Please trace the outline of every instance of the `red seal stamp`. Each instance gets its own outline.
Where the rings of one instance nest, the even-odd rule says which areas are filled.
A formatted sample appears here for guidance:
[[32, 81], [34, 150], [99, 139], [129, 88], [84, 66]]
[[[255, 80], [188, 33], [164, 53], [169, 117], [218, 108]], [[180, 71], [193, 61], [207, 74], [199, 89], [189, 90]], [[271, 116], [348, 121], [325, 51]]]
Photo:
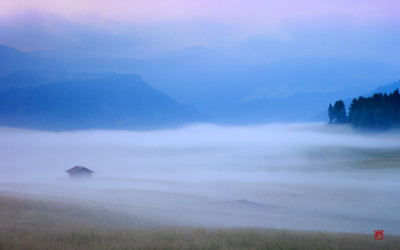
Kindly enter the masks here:
[[375, 230], [374, 233], [374, 239], [377, 240], [382, 240], [384, 239], [384, 235], [383, 230]]

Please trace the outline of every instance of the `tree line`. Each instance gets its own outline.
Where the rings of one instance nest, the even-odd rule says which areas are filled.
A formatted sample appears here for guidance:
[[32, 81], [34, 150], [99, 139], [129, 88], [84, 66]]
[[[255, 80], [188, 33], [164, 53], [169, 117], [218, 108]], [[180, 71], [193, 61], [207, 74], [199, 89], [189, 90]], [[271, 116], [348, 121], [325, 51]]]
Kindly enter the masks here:
[[341, 124], [350, 123], [353, 127], [374, 130], [384, 130], [396, 127], [400, 127], [400, 97], [399, 90], [397, 89], [392, 93], [388, 94], [377, 93], [370, 97], [364, 97], [360, 96], [357, 100], [355, 97], [350, 105], [348, 115], [347, 115], [345, 106], [342, 100], [336, 101], [332, 107], [331, 103], [328, 108], [329, 123], [334, 124]]

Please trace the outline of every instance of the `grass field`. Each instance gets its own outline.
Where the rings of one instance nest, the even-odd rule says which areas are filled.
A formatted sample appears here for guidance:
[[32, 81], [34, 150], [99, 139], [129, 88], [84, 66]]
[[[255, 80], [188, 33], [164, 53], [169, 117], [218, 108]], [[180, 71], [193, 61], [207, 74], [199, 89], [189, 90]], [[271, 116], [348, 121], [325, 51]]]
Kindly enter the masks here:
[[295, 231], [279, 230], [259, 228], [221, 228], [217, 229], [188, 227], [159, 227], [143, 219], [134, 217], [126, 214], [113, 212], [103, 209], [97, 209], [78, 205], [21, 198], [2, 195], [0, 199], [0, 249], [400, 249], [400, 236], [388, 235], [381, 241], [374, 240], [373, 234], [359, 234]]

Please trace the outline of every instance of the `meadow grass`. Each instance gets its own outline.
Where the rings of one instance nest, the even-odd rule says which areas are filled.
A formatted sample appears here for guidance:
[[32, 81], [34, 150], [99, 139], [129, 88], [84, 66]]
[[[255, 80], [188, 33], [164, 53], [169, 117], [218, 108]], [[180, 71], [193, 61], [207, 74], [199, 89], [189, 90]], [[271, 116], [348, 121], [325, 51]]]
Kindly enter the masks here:
[[375, 241], [372, 234], [334, 233], [280, 230], [257, 228], [221, 228], [169, 227], [161, 227], [148, 222], [141, 218], [125, 214], [102, 209], [96, 209], [77, 205], [24, 198], [18, 198], [2, 195], [0, 199], [0, 249], [400, 249], [400, 236], [388, 235], [381, 241]]

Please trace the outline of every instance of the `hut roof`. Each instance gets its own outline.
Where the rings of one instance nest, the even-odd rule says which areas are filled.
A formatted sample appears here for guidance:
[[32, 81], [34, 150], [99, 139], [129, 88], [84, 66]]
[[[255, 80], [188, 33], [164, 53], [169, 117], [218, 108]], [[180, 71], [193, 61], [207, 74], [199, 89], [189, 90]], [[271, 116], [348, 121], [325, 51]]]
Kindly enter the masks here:
[[95, 172], [87, 168], [80, 166], [76, 166], [66, 171], [67, 172], [71, 174], [73, 174], [83, 170], [85, 171], [89, 171], [89, 172], [93, 173]]

